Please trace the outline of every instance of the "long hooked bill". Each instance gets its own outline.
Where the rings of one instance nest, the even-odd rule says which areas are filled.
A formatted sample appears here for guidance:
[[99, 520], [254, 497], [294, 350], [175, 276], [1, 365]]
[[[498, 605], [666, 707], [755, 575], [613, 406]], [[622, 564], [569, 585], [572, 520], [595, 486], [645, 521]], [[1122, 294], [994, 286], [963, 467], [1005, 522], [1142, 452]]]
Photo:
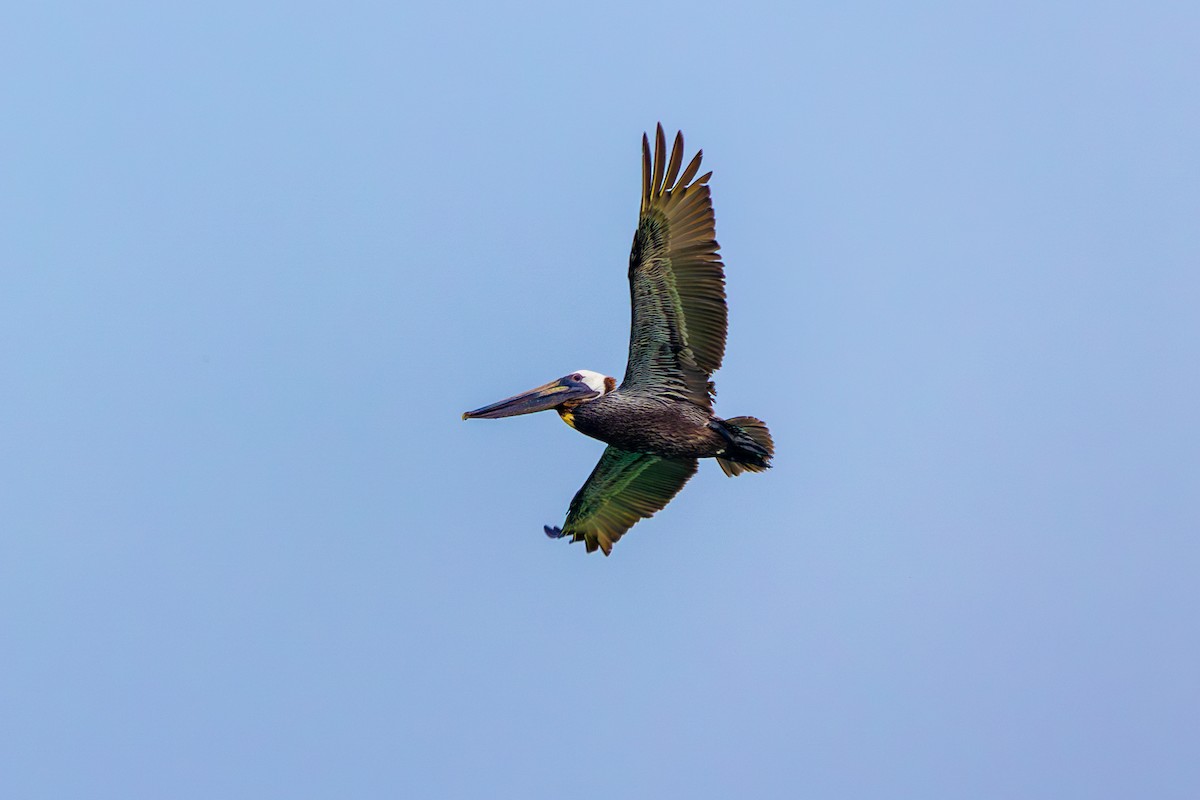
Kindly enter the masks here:
[[569, 400], [595, 397], [598, 393], [583, 383], [560, 379], [529, 391], [463, 414], [462, 419], [480, 418], [492, 419], [527, 414], [554, 408]]

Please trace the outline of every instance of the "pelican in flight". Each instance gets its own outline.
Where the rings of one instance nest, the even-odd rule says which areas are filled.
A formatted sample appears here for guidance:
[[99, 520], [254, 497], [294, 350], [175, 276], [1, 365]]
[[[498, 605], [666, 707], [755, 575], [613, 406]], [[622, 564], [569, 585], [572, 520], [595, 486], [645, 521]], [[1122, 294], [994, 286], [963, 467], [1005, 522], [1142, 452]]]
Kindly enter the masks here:
[[563, 527], [544, 526], [547, 536], [585, 542], [587, 551], [609, 554], [614, 543], [635, 523], [661, 510], [696, 472], [699, 458], [714, 457], [727, 476], [767, 470], [775, 448], [764, 422], [749, 416], [721, 419], [713, 413], [714, 386], [710, 376], [722, 365], [727, 327], [723, 264], [718, 253], [709, 186], [710, 172], [698, 177], [702, 150], [682, 170], [683, 136], [678, 132], [668, 157], [662, 124], [658, 125], [652, 162], [648, 137], [643, 136], [640, 216], [633, 240], [628, 272], [632, 302], [632, 324], [627, 366], [622, 382], [591, 370], [578, 370], [538, 388], [463, 414], [463, 418], [493, 419], [554, 409], [569, 426], [608, 445], [595, 469], [572, 500]]

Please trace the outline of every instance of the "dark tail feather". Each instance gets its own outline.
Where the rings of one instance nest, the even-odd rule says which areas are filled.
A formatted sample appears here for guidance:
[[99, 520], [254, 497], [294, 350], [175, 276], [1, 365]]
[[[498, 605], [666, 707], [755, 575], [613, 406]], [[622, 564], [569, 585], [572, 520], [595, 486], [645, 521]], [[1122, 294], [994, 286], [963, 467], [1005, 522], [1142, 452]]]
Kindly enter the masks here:
[[718, 463], [727, 476], [733, 477], [746, 472], [763, 472], [771, 466], [770, 461], [774, 454], [773, 442], [767, 427], [762, 421], [752, 417], [736, 417], [726, 420], [716, 421], [712, 424], [726, 439], [730, 445], [722, 456], [717, 457]]

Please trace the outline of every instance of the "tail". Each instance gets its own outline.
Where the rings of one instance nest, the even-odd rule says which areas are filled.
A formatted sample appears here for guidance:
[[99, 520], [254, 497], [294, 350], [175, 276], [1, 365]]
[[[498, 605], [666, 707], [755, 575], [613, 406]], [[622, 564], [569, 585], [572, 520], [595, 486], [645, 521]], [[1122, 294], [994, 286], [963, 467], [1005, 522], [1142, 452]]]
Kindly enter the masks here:
[[710, 425], [728, 441], [729, 445], [722, 455], [717, 457], [718, 463], [727, 476], [733, 477], [747, 471], [754, 472], [763, 472], [771, 466], [770, 461], [774, 454], [773, 442], [767, 427], [762, 421], [752, 417], [736, 417], [726, 420], [714, 420]]

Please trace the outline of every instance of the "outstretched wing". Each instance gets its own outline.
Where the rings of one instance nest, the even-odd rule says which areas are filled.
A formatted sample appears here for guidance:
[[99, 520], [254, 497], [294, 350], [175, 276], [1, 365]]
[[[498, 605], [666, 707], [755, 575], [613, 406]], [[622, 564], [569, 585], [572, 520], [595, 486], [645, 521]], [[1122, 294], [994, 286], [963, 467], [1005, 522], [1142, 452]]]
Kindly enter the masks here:
[[725, 349], [727, 322], [723, 267], [718, 251], [708, 182], [711, 172], [696, 178], [703, 152], [699, 151], [680, 175], [683, 152], [683, 134], [677, 133], [669, 159], [666, 155], [664, 132], [660, 123], [657, 128], [653, 163], [647, 137], [643, 137], [643, 171], [640, 219], [633, 241], [629, 270], [632, 305], [632, 322], [629, 357], [622, 389], [678, 397], [711, 409], [712, 389], [710, 375], [720, 367]]
[[563, 528], [545, 526], [545, 533], [554, 538], [570, 536], [573, 541], [585, 541], [588, 553], [599, 548], [608, 556], [613, 545], [632, 525], [662, 509], [678, 492], [697, 470], [697, 459], [666, 458], [650, 454], [630, 452], [609, 445], [588, 479], [572, 500]]

